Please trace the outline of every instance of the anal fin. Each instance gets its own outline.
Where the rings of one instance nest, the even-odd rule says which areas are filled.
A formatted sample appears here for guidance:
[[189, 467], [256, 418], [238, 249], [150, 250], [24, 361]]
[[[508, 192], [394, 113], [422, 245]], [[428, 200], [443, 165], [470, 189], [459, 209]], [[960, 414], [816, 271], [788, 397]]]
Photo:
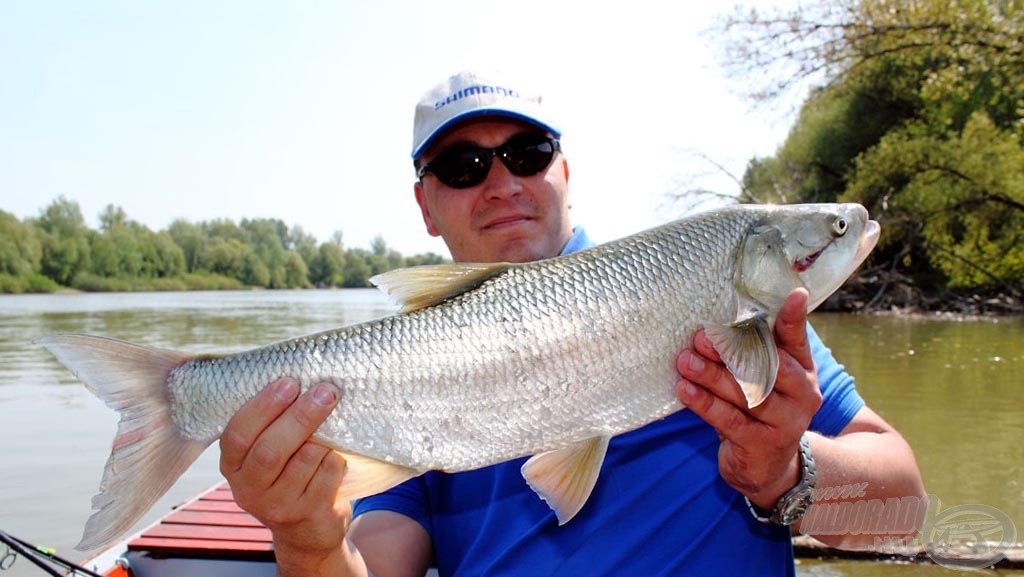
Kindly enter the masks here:
[[340, 498], [347, 500], [358, 499], [379, 493], [398, 485], [405, 481], [420, 475], [425, 472], [354, 453], [349, 453], [338, 451], [346, 459], [347, 467], [338, 494]]
[[531, 487], [554, 511], [560, 525], [564, 525], [576, 515], [587, 501], [596, 483], [610, 440], [606, 435], [579, 442], [566, 448], [542, 453], [532, 457], [521, 467], [521, 473]]

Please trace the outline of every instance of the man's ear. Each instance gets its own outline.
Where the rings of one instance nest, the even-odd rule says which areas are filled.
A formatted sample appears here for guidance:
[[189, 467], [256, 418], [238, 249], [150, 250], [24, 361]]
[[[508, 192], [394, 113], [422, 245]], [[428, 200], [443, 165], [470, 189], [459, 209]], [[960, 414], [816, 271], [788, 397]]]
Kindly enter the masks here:
[[[561, 159], [562, 163], [562, 168], [566, 184], [568, 184], [569, 178], [570, 173], [568, 163], [563, 155]], [[567, 188], [568, 189], [566, 202], [568, 208], [572, 208], [571, 197], [571, 189]]]
[[414, 183], [414, 193], [416, 201], [420, 208], [421, 212], [428, 234], [435, 237], [440, 236], [440, 232], [434, 224], [430, 212], [423, 189], [422, 182], [418, 181]]

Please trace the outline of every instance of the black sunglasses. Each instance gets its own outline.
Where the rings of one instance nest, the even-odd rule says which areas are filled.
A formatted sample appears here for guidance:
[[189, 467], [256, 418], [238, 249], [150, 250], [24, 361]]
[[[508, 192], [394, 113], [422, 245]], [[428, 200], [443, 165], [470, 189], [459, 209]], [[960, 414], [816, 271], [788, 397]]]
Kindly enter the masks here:
[[560, 147], [560, 141], [540, 134], [523, 133], [513, 137], [497, 148], [488, 148], [470, 145], [453, 147], [441, 153], [431, 162], [420, 167], [417, 172], [417, 178], [422, 179], [428, 172], [433, 173], [444, 185], [458, 189], [473, 187], [483, 182], [488, 174], [494, 157], [498, 157], [513, 175], [524, 177], [535, 175], [547, 168]]

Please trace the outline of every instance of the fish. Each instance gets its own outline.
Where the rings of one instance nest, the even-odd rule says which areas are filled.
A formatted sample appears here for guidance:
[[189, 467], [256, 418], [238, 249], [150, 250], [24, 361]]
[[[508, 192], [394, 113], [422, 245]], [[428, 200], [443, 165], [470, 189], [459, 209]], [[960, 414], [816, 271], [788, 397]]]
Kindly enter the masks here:
[[297, 380], [303, 390], [325, 381], [337, 386], [340, 402], [311, 439], [341, 453], [348, 463], [338, 497], [355, 499], [375, 494], [431, 470], [460, 472], [528, 456], [521, 469], [525, 481], [553, 510], [559, 526], [570, 521], [585, 504], [597, 480], [610, 439], [684, 409], [675, 392], [675, 358], [703, 326], [752, 408], [765, 400], [773, 388], [779, 363], [772, 328], [785, 296], [800, 286], [809, 292], [808, 311], [818, 306], [853, 273], [877, 243], [879, 227], [858, 204], [735, 205], [703, 212], [576, 253], [528, 263], [460, 263], [403, 268], [374, 277], [373, 281], [403, 306], [393, 315], [232, 354], [193, 354], [141, 346], [106, 337], [57, 333], [36, 339], [120, 417], [115, 438], [78, 550], [89, 551], [120, 539], [208, 446], [218, 439], [231, 417], [266, 385], [285, 376]]

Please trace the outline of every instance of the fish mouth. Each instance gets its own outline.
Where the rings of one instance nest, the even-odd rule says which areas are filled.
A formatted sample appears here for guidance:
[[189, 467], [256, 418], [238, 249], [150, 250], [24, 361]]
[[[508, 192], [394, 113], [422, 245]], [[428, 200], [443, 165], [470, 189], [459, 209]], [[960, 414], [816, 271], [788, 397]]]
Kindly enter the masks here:
[[[863, 262], [876, 245], [880, 235], [880, 226], [875, 220], [868, 220], [865, 224], [864, 229], [858, 242], [854, 260], [858, 263]], [[811, 268], [817, 261], [834, 242], [833, 240], [819, 250], [795, 261], [793, 265], [794, 270], [801, 273]]]
[[831, 241], [821, 249], [803, 258], [796, 260], [793, 265], [794, 270], [798, 272], [804, 272], [813, 266], [814, 264], [831, 245]]
[[857, 247], [855, 258], [859, 262], [863, 262], [878, 242], [880, 235], [880, 226], [877, 221], [872, 220], [868, 220]]

